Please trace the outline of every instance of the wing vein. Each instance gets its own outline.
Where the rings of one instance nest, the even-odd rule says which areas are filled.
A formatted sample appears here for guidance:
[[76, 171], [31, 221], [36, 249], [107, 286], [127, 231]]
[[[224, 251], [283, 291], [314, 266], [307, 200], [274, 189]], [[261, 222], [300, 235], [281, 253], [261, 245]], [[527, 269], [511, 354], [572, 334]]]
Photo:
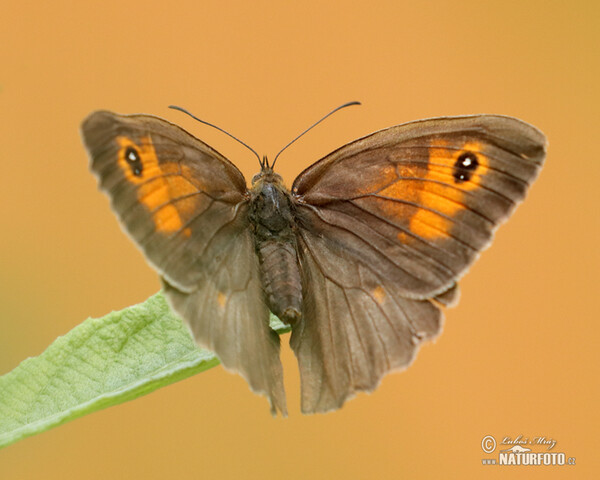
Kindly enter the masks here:
[[[471, 226], [463, 222], [457, 221], [448, 216], [429, 207], [426, 207], [410, 201], [392, 197], [368, 195], [385, 200], [396, 202], [415, 207], [415, 208], [429, 211], [456, 225], [461, 225], [476, 232], [478, 231], [472, 228]], [[401, 226], [394, 223], [355, 203], [351, 201], [355, 206], [381, 220], [385, 221], [389, 224], [405, 232], [410, 232], [410, 234], [413, 238], [417, 238], [423, 241], [429, 245], [432, 245], [422, 237], [402, 228]], [[430, 227], [439, 231], [444, 234], [444, 236], [451, 238], [462, 245], [473, 250], [477, 250], [477, 248], [463, 241], [454, 235], [426, 222], [419, 218], [420, 222]]]

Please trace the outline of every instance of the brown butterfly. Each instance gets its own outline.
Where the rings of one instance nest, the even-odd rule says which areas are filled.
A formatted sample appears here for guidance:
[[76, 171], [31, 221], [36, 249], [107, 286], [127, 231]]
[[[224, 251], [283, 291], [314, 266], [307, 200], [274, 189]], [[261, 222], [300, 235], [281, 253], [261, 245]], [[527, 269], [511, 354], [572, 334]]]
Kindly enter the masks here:
[[287, 414], [277, 334], [269, 327], [269, 310], [293, 328], [290, 343], [299, 361], [303, 413], [325, 412], [339, 408], [358, 391], [373, 391], [386, 373], [409, 366], [420, 344], [440, 334], [442, 315], [439, 307], [452, 304], [458, 297], [457, 281], [490, 241], [497, 225], [508, 217], [538, 174], [545, 156], [546, 137], [537, 129], [518, 119], [494, 114], [427, 119], [387, 128], [345, 145], [301, 172], [289, 191], [265, 157], [249, 189], [241, 172], [222, 155], [178, 126], [149, 115], [121, 115], [99, 110], [83, 121], [82, 134], [91, 158], [91, 166], [122, 224], [162, 278], [165, 295], [175, 311], [188, 322], [198, 344], [215, 352], [225, 368], [242, 374], [253, 391], [268, 396], [273, 413]]

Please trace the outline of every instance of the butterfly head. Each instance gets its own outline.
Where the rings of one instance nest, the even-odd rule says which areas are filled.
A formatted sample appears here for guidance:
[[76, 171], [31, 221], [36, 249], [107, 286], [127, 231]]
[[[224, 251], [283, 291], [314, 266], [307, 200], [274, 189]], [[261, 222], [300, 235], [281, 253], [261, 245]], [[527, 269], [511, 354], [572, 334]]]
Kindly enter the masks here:
[[255, 175], [252, 179], [252, 187], [255, 189], [260, 189], [260, 186], [265, 183], [272, 183], [276, 184], [283, 185], [283, 181], [282, 177], [278, 174], [274, 172], [273, 168], [273, 164], [269, 164], [266, 154], [260, 163], [261, 168], [260, 172]]

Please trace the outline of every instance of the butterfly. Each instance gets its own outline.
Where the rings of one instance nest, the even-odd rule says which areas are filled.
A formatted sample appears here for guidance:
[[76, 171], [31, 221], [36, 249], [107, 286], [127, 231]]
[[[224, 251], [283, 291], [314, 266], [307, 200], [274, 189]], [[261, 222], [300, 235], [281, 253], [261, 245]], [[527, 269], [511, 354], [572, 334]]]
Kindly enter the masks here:
[[373, 391], [386, 373], [410, 366], [420, 345], [441, 333], [442, 307], [454, 305], [458, 297], [458, 281], [491, 240], [495, 228], [510, 215], [540, 171], [546, 152], [546, 138], [537, 128], [515, 118], [495, 114], [433, 118], [393, 126], [348, 143], [305, 169], [288, 190], [265, 156], [249, 188], [240, 170], [222, 155], [175, 124], [151, 115], [122, 115], [98, 110], [85, 118], [81, 134], [91, 159], [91, 167], [122, 225], [161, 277], [164, 293], [172, 308], [187, 322], [198, 344], [215, 352], [225, 368], [243, 375], [253, 391], [268, 396], [272, 413], [287, 413], [278, 335], [269, 327], [269, 311], [291, 326], [290, 344], [297, 357], [301, 376], [301, 409], [306, 414], [336, 410], [359, 391]]

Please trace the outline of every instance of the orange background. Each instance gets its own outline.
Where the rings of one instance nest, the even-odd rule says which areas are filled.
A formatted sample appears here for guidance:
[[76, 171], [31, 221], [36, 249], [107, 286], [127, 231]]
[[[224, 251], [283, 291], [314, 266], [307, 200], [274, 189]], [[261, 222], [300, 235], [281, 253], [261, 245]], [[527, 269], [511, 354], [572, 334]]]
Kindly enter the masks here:
[[[80, 419], [0, 451], [0, 479], [129, 478], [358, 479], [427, 478], [590, 478], [598, 475], [598, 275], [599, 271], [598, 160], [598, 2], [518, 1], [257, 2], [165, 1], [42, 2], [5, 2], [0, 19], [0, 219], [0, 373], [7, 372], [89, 316], [97, 316], [142, 301], [160, 288], [157, 277], [121, 230], [89, 171], [78, 131], [80, 121], [93, 109], [153, 113], [178, 123], [232, 159], [248, 178], [259, 168], [251, 153], [221, 134], [165, 107], [173, 102], [234, 133], [271, 158], [285, 143], [331, 108], [349, 100], [361, 100], [364, 105], [340, 112], [289, 149], [277, 163], [288, 185], [301, 170], [331, 150], [355, 138], [387, 126], [423, 117], [472, 113], [500, 113], [519, 117], [543, 129], [550, 141], [547, 165], [526, 200], [461, 284], [463, 296], [458, 307], [447, 311], [445, 331], [435, 344], [424, 346], [410, 370], [386, 377], [374, 395], [360, 395], [335, 414], [305, 417], [299, 413], [299, 377], [295, 360], [284, 339], [283, 357], [291, 416], [286, 420], [270, 418], [266, 400], [251, 393], [242, 379], [217, 368], [128, 403]], [[482, 467], [481, 438], [521, 435], [554, 437], [557, 451], [577, 458], [576, 467]]]

